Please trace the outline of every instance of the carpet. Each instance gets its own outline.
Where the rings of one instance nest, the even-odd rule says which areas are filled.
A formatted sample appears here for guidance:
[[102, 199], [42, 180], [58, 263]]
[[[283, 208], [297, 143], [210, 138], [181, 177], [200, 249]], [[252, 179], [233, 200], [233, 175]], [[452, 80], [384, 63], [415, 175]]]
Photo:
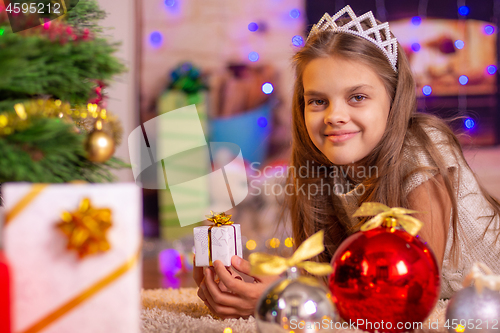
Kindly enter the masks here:
[[[183, 288], [179, 289], [150, 289], [142, 291], [142, 303], [143, 307], [141, 315], [142, 321], [142, 325], [141, 329], [143, 333], [158, 333], [162, 332], [175, 333], [189, 333], [193, 332], [214, 333], [223, 333], [226, 328], [231, 328], [233, 333], [257, 333], [257, 329], [255, 320], [252, 316], [248, 319], [229, 319], [223, 320], [213, 316], [205, 305], [197, 296], [197, 289], [193, 288]], [[435, 308], [428, 319], [423, 323], [422, 328], [414, 331], [420, 333], [446, 333], [448, 329], [444, 328], [447, 300], [439, 300]], [[343, 333], [362, 333], [362, 330], [352, 329], [341, 329], [336, 332]]]

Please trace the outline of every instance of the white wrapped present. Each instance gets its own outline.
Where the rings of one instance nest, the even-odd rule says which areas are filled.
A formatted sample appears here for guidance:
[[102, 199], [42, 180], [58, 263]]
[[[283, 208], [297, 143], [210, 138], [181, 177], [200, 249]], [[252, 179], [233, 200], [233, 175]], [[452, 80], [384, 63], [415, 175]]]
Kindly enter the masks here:
[[76, 333], [125, 332], [140, 333], [140, 295], [141, 285], [140, 252], [142, 235], [141, 228], [141, 189], [134, 184], [50, 184], [8, 183], [2, 186], [5, 209], [4, 250], [10, 262], [13, 275], [13, 332]]
[[[221, 260], [225, 266], [231, 266], [231, 256], [236, 255], [242, 258], [241, 230], [239, 224], [218, 224], [214, 221], [211, 221], [217, 224], [210, 226], [205, 226], [195, 227], [193, 230], [194, 234], [195, 252], [195, 266], [212, 266], [216, 260]], [[221, 216], [229, 221], [231, 215], [227, 216], [223, 213], [218, 215], [213, 215], [212, 218], [216, 219]]]

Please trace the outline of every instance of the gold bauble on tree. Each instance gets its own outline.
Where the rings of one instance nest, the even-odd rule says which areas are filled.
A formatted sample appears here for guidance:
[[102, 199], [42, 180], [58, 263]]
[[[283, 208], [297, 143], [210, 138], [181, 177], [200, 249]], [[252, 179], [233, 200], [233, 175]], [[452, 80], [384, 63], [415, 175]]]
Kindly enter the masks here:
[[102, 129], [102, 123], [100, 119], [96, 123], [95, 129], [88, 136], [86, 142], [85, 148], [88, 155], [87, 157], [91, 162], [101, 163], [106, 161], [113, 156], [115, 149], [115, 143], [112, 137], [105, 133]]

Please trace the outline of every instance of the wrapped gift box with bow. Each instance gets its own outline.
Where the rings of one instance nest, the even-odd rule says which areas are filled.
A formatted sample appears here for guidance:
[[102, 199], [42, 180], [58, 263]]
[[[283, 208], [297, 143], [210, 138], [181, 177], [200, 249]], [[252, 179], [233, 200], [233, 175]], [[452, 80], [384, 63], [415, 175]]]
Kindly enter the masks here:
[[51, 333], [70, 332], [74, 333], [123, 332], [140, 332], [140, 295], [141, 195], [140, 188], [133, 184], [45, 184], [7, 183], [2, 186], [5, 203], [4, 248], [11, 265], [13, 280], [12, 294], [13, 298], [13, 332], [38, 332]]
[[231, 256], [236, 255], [242, 258], [241, 230], [239, 224], [235, 224], [230, 220], [231, 216], [224, 213], [216, 214], [212, 212], [211, 216], [206, 217], [214, 225], [197, 227], [193, 229], [195, 246], [195, 266], [213, 266], [213, 262], [220, 259], [225, 266], [231, 266]]

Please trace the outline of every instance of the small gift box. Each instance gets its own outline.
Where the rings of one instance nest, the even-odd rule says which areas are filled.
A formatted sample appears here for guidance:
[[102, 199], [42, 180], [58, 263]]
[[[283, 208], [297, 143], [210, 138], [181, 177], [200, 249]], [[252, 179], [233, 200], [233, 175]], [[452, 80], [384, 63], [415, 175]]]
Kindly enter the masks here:
[[45, 184], [7, 183], [2, 186], [5, 207], [4, 226], [4, 249], [12, 268], [13, 332], [34, 332], [55, 333], [140, 332], [140, 300], [141, 278], [140, 260], [141, 240], [141, 189], [134, 184]]
[[231, 256], [236, 255], [242, 258], [241, 230], [239, 224], [233, 224], [233, 221], [230, 221], [231, 216], [224, 213], [216, 214], [212, 213], [212, 215], [208, 216], [208, 220], [215, 224], [211, 226], [204, 226], [193, 228], [195, 245], [195, 266], [212, 266], [216, 260], [221, 260], [225, 266], [231, 266]]

